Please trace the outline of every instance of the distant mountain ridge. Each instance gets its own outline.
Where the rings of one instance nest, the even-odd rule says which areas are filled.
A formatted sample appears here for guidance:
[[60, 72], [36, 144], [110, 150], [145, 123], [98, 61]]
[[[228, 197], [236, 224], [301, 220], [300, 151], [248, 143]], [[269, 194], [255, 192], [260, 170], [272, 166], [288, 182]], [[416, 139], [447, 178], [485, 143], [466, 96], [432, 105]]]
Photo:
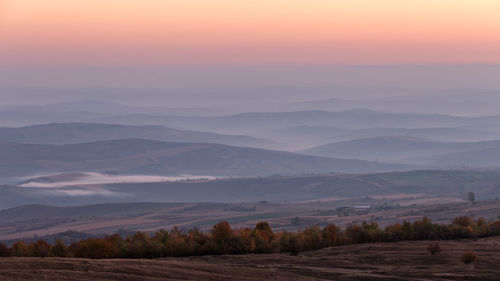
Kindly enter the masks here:
[[118, 124], [141, 124], [160, 125], [183, 128], [193, 130], [207, 130], [215, 132], [258, 132], [295, 126], [347, 127], [353, 129], [364, 129], [377, 127], [404, 128], [408, 129], [417, 128], [429, 128], [470, 126], [487, 123], [500, 123], [500, 116], [476, 117], [464, 117], [435, 114], [397, 113], [388, 113], [365, 109], [354, 109], [350, 110], [334, 112], [324, 111], [302, 111], [280, 112], [252, 112], [223, 116], [208, 116], [204, 117], [186, 116], [158, 115], [134, 114], [100, 118], [96, 117], [95, 122]]

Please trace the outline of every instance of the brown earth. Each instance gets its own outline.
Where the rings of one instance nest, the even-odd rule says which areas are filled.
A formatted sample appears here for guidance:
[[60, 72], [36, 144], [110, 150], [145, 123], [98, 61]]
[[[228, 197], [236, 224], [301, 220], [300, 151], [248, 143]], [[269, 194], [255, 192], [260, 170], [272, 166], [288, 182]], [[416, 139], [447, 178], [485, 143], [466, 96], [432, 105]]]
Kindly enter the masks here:
[[[177, 280], [499, 280], [500, 272], [500, 236], [478, 240], [440, 241], [442, 252], [434, 256], [430, 255], [426, 248], [429, 242], [423, 241], [350, 245], [302, 253], [296, 257], [284, 254], [227, 256], [213, 256], [148, 260], [101, 260], [46, 258], [0, 258], [0, 280]], [[475, 251], [479, 257], [479, 262], [474, 265], [465, 265], [460, 260], [461, 254], [469, 250]]]
[[[234, 228], [254, 227], [260, 220], [268, 221], [275, 230], [294, 230], [315, 224], [323, 226], [331, 222], [342, 227], [352, 222], [373, 221], [379, 223], [382, 227], [398, 222], [419, 220], [426, 216], [436, 223], [450, 223], [456, 216], [471, 216], [475, 218], [484, 217], [487, 221], [500, 219], [500, 200], [482, 201], [475, 204], [468, 202], [448, 202], [446, 198], [440, 198], [407, 194], [401, 198], [369, 200], [361, 200], [349, 199], [324, 202], [291, 203], [281, 204], [272, 203], [266, 204], [245, 203], [235, 204], [213, 203], [142, 203], [94, 205], [75, 207], [61, 207], [27, 206], [0, 212], [0, 240], [22, 239], [37, 236], [51, 235], [70, 230], [95, 234], [114, 233], [122, 229], [151, 232], [161, 229], [171, 229], [175, 224], [183, 229], [198, 228], [207, 232], [217, 222], [228, 220]], [[353, 207], [337, 211], [340, 206], [372, 205], [369, 209], [357, 209]], [[292, 218], [300, 217], [300, 224], [292, 224]], [[417, 199], [421, 201], [417, 206], [408, 206]]]

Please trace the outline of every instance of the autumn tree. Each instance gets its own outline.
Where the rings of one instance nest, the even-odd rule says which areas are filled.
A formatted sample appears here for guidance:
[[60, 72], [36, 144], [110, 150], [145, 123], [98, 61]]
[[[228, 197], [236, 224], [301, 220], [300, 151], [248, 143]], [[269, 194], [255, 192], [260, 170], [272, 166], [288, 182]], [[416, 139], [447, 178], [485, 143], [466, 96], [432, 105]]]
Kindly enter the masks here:
[[300, 233], [301, 245], [304, 250], [315, 250], [320, 249], [324, 247], [322, 232], [322, 230], [317, 226], [310, 226]]
[[330, 224], [326, 226], [325, 226], [322, 231], [322, 238], [326, 246], [333, 246], [337, 245], [337, 240], [341, 229], [334, 224]]
[[0, 257], [7, 257], [11, 256], [11, 250], [4, 244], [0, 242]]
[[[233, 230], [228, 222], [224, 221], [214, 225], [210, 232], [204, 232], [197, 229], [182, 231], [176, 226], [169, 231], [160, 230], [153, 234], [142, 232], [137, 232], [124, 239], [117, 233], [103, 238], [84, 239], [74, 243], [67, 247], [59, 238], [52, 246], [42, 239], [28, 245], [23, 242], [16, 242], [9, 248], [5, 245], [0, 243], [0, 256], [35, 256], [40, 257], [53, 256], [58, 257], [99, 258], [156, 258], [170, 256], [184, 256], [226, 254], [264, 253], [285, 252], [295, 255], [302, 251], [315, 250], [326, 247], [349, 244], [407, 240], [452, 239], [484, 237], [500, 235], [500, 220], [488, 222], [482, 218], [475, 220], [469, 217], [456, 217], [451, 224], [435, 224], [425, 217], [412, 223], [406, 221], [387, 226], [383, 230], [374, 222], [353, 223], [342, 229], [332, 224], [323, 227], [313, 226], [293, 232], [281, 231], [274, 232], [268, 222], [260, 222], [253, 228], [242, 228]], [[471, 251], [463, 254], [461, 258], [464, 263], [473, 263], [478, 261], [477, 255]], [[427, 250], [433, 255], [441, 250], [439, 243], [433, 242], [428, 245]]]
[[274, 239], [275, 238], [275, 234], [270, 226], [268, 222], [262, 221], [263, 222], [258, 222], [254, 230], [259, 232], [259, 233], [265, 240], [270, 241]]
[[67, 257], [68, 255], [68, 250], [67, 246], [63, 243], [61, 239], [56, 239], [55, 244], [51, 247], [50, 252], [50, 256], [61, 257]]
[[30, 252], [32, 256], [39, 257], [45, 257], [49, 256], [51, 247], [52, 246], [45, 241], [40, 239], [34, 243], [30, 244], [29, 249]]
[[301, 249], [300, 241], [296, 234], [288, 232], [284, 232], [280, 240], [280, 251], [283, 252], [287, 252], [291, 254], [292, 255], [298, 255]]
[[230, 225], [227, 221], [223, 221], [213, 226], [212, 233], [212, 237], [216, 243], [221, 243], [228, 240], [228, 239], [232, 237], [233, 231]]
[[11, 247], [12, 255], [18, 257], [26, 257], [30, 255], [30, 253], [28, 245], [22, 241], [17, 241], [19, 242], [15, 242]]
[[91, 239], [88, 239], [80, 241], [71, 245], [70, 248], [71, 252], [73, 253], [75, 257], [82, 258], [103, 259], [114, 258], [118, 256], [118, 248], [113, 244], [104, 239], [100, 238], [95, 238]]

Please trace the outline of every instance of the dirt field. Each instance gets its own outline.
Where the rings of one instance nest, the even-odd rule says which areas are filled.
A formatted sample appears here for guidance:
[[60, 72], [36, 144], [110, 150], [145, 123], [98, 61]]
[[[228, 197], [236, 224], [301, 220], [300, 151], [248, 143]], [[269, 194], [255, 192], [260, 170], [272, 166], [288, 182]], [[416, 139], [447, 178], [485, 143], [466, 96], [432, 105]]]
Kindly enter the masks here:
[[[284, 254], [229, 256], [213, 256], [186, 258], [175, 258], [152, 260], [99, 260], [44, 258], [0, 258], [0, 280], [171, 280], [499, 280], [500, 272], [500, 236], [476, 241], [465, 240], [461, 241], [440, 241], [442, 252], [432, 257], [426, 249], [428, 242], [424, 241], [412, 242], [365, 244], [330, 248], [318, 251], [301, 253], [298, 257]], [[479, 255], [479, 263], [475, 265], [465, 265], [459, 260], [460, 255], [467, 250], [474, 250]]]
[[[0, 212], [0, 241], [28, 238], [35, 236], [53, 235], [70, 230], [94, 234], [114, 233], [122, 229], [151, 232], [161, 229], [171, 229], [175, 224], [184, 229], [197, 228], [207, 231], [217, 222], [228, 220], [234, 228], [251, 227], [263, 220], [268, 221], [275, 230], [294, 230], [315, 224], [322, 226], [332, 222], [342, 227], [351, 222], [374, 221], [384, 226], [405, 220], [414, 221], [426, 216], [436, 223], [450, 223], [456, 216], [471, 216], [475, 218], [483, 217], [488, 221], [492, 219], [500, 219], [500, 200], [482, 201], [476, 203], [464, 202], [448, 203], [445, 198], [430, 198], [423, 196], [406, 194], [395, 198], [371, 200], [340, 200], [324, 202], [273, 204], [244, 203], [238, 204], [210, 203], [143, 203], [92, 205], [77, 207], [65, 207], [59, 208], [36, 205], [21, 207]], [[369, 209], [348, 208], [343, 210], [337, 210], [340, 206], [371, 205]], [[403, 206], [417, 200], [421, 200], [417, 206]], [[297, 224], [291, 223], [294, 217], [299, 217], [301, 221]]]

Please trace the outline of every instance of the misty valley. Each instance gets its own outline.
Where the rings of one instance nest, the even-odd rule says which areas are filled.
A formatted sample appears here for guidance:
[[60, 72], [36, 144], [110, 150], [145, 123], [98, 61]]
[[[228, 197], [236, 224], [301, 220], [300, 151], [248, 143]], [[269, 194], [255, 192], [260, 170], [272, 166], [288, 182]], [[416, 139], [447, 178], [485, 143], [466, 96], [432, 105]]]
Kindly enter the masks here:
[[393, 0], [308, 1], [304, 0], [104, 0], [0, 0], [0, 281], [101, 281], [220, 280], [255, 281], [269, 280], [424, 281], [500, 281], [500, 29], [500, 0], [425, 1]]
[[[377, 221], [383, 225], [399, 220], [417, 220], [424, 216], [445, 222], [460, 214], [494, 220], [500, 215], [500, 130], [493, 125], [500, 124], [500, 116], [466, 117], [420, 113], [389, 113], [367, 109], [353, 109], [341, 111], [314, 111], [307, 107], [314, 103], [293, 104], [299, 111], [284, 111], [290, 104], [282, 103], [283, 111], [238, 113], [201, 116], [195, 114], [171, 115], [170, 108], [125, 106], [117, 103], [95, 101], [45, 105], [41, 107], [17, 106], [13, 116], [32, 116], [31, 125], [15, 126], [15, 122], [0, 129], [0, 178], [4, 182], [0, 189], [0, 215], [11, 218], [0, 225], [0, 238], [12, 240], [75, 231], [92, 235], [105, 235], [120, 230], [147, 231], [175, 226], [206, 229], [216, 220], [228, 220], [243, 228], [264, 219], [277, 229], [298, 229], [307, 224], [326, 225], [330, 223], [343, 224], [365, 221]], [[64, 215], [80, 209], [74, 215], [61, 217], [50, 215], [59, 208], [65, 208]], [[37, 111], [41, 111], [49, 123], [37, 124]], [[89, 111], [84, 115], [101, 120], [85, 119], [78, 109]], [[474, 202], [467, 197], [474, 193]]]

